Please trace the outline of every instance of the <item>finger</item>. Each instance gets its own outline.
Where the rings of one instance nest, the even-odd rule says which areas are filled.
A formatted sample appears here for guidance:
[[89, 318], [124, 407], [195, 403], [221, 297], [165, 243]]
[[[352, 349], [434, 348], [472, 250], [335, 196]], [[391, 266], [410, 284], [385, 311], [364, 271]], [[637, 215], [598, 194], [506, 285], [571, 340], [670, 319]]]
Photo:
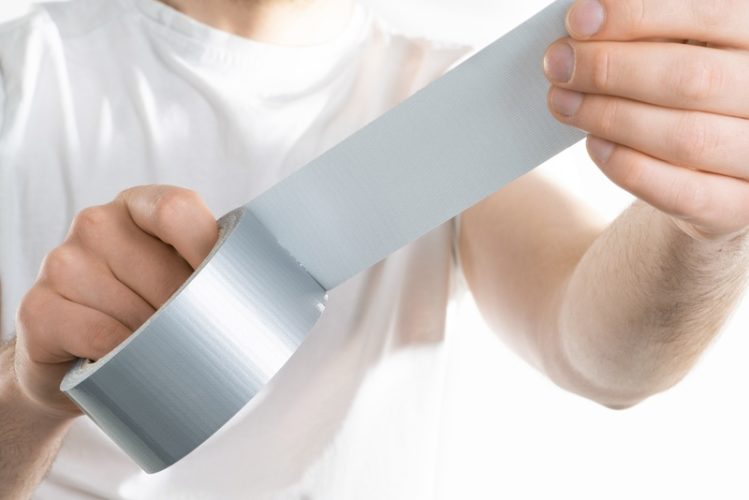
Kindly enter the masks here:
[[160, 307], [193, 272], [191, 267], [171, 246], [144, 232], [135, 224], [126, 211], [114, 204], [92, 207], [84, 210], [77, 215], [72, 225], [70, 238], [71, 244], [79, 244], [104, 261], [118, 280], [141, 297], [154, 308]]
[[582, 94], [564, 89], [552, 88], [549, 94], [549, 107], [559, 120], [616, 143], [630, 147], [673, 164], [739, 178], [749, 178], [749, 163], [745, 160], [749, 154], [749, 120], [698, 112], [669, 109], [620, 98]]
[[639, 40], [651, 38], [693, 39], [722, 45], [744, 47], [749, 45], [749, 2], [731, 0], [577, 0], [567, 13], [567, 29], [572, 37], [582, 40], [592, 39], [599, 40]]
[[594, 137], [588, 137], [588, 150], [591, 157], [609, 179], [624, 189], [653, 206], [692, 225], [709, 228], [717, 235], [725, 235], [734, 233], [749, 225], [749, 185], [746, 181], [714, 174], [691, 170], [672, 165], [629, 148]]
[[48, 254], [43, 263], [39, 278], [39, 283], [54, 290], [67, 300], [83, 305], [101, 312], [115, 319], [133, 331], [141, 325], [155, 312], [155, 308], [116, 278], [106, 263], [90, 255], [84, 250], [72, 245], [62, 245]]
[[569, 39], [557, 42], [548, 49], [544, 62], [547, 75], [557, 86], [587, 93], [613, 95], [666, 107], [704, 111], [742, 117], [749, 117], [749, 99], [736, 99], [749, 89], [749, 55], [745, 53], [724, 51], [711, 48], [665, 43], [633, 42], [629, 43], [609, 42], [579, 42]]
[[30, 359], [38, 363], [62, 363], [78, 358], [95, 360], [102, 357], [116, 347], [132, 333], [125, 325], [101, 312], [68, 300], [46, 287], [37, 286], [29, 292], [24, 299], [18, 312], [18, 323], [24, 330], [23, 340]]
[[174, 247], [177, 251], [193, 268], [197, 268], [214, 246], [218, 237], [218, 228], [215, 218], [202, 200], [194, 191], [170, 186], [143, 186], [125, 191], [118, 197], [124, 204], [133, 220], [140, 228], [164, 242]]

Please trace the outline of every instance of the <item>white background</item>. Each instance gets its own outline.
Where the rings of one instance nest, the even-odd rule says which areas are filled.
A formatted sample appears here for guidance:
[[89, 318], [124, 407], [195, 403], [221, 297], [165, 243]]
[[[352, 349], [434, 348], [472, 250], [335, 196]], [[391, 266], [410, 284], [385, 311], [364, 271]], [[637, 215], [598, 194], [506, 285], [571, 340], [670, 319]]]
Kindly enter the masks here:
[[[442, 498], [573, 499], [749, 499], [749, 392], [749, 364], [744, 361], [749, 351], [749, 302], [745, 302], [695, 370], [679, 387], [622, 413], [609, 410], [559, 390], [509, 352], [485, 327], [471, 304], [462, 314], [463, 334], [454, 337], [445, 418], [445, 443], [441, 493]], [[365, 0], [395, 24], [407, 31], [479, 45], [492, 40], [547, 4], [544, 0], [507, 1], [475, 0]], [[612, 219], [632, 200], [605, 180], [579, 146], [543, 166], [546, 172]], [[0, 15], [7, 15], [23, 6], [23, 0], [1, 0]]]

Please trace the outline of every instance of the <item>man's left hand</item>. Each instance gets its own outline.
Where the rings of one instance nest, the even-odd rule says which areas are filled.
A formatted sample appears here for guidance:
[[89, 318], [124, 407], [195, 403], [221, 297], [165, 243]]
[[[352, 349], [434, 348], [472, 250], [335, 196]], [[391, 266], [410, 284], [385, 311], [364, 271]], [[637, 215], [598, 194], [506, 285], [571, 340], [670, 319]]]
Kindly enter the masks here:
[[544, 63], [547, 76], [553, 84], [549, 94], [549, 107], [558, 120], [589, 132], [588, 150], [593, 160], [612, 181], [641, 199], [671, 216], [678, 226], [693, 237], [703, 239], [723, 239], [744, 231], [749, 225], [749, 0], [578, 0], [568, 12], [567, 25], [571, 38], [558, 41], [548, 49]]

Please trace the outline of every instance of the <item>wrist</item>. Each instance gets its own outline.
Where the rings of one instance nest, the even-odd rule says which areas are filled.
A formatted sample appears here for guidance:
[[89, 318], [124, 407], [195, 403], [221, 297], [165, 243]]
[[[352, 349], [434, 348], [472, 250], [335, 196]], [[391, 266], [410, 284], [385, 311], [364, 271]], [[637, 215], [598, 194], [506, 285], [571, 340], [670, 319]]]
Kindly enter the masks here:
[[702, 244], [707, 247], [715, 247], [719, 248], [730, 242], [739, 242], [749, 240], [749, 227], [729, 232], [724, 232], [689, 222], [671, 215], [663, 214], [668, 220], [671, 225], [679, 231], [689, 237], [690, 239]]
[[74, 420], [71, 416], [56, 415], [45, 410], [42, 404], [26, 395], [15, 374], [15, 345], [12, 343], [0, 348], [0, 498], [30, 498], [54, 459], [67, 432]]
[[0, 407], [9, 408], [14, 420], [20, 423], [25, 422], [37, 431], [48, 431], [54, 433], [61, 429], [67, 429], [77, 415], [65, 412], [57, 412], [47, 409], [28, 395], [21, 386], [16, 375], [15, 364], [15, 340], [0, 349]]

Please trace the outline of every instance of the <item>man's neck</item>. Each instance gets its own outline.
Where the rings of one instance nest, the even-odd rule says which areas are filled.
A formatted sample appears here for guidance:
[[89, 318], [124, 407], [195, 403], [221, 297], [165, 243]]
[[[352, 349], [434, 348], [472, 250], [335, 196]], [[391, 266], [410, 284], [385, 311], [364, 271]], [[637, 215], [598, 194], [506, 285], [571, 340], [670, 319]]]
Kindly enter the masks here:
[[350, 17], [354, 0], [161, 0], [175, 9], [199, 21], [218, 29], [240, 36], [258, 41], [289, 46], [301, 46], [318, 44], [330, 40], [343, 31]]

